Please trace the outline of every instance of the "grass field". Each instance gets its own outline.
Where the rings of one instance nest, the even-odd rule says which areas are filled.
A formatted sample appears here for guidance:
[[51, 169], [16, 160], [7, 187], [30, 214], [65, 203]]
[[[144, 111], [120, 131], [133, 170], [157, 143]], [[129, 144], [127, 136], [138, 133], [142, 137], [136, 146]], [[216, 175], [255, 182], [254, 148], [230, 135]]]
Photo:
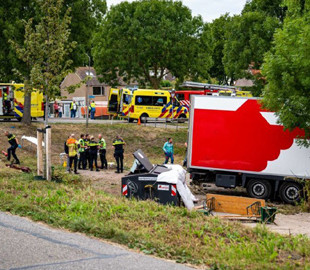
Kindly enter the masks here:
[[[95, 188], [91, 184], [81, 180], [79, 176], [65, 174], [59, 158], [59, 153], [63, 152], [63, 144], [70, 133], [85, 133], [84, 125], [68, 125], [58, 124], [52, 126], [52, 137], [53, 161], [56, 166], [55, 176], [61, 183], [37, 181], [33, 181], [33, 175], [21, 173], [4, 167], [4, 162], [0, 162], [0, 210], [23, 216], [29, 217], [36, 221], [42, 221], [59, 228], [65, 228], [126, 245], [130, 248], [161, 257], [212, 269], [310, 269], [310, 242], [308, 238], [301, 236], [284, 236], [267, 231], [263, 226], [253, 229], [244, 227], [240, 223], [228, 222], [216, 218], [208, 217], [196, 212], [189, 212], [183, 208], [164, 206], [151, 202], [139, 202], [109, 195]], [[125, 156], [127, 165], [131, 165], [133, 160], [132, 152], [139, 148], [143, 150], [153, 163], [161, 163], [163, 159], [161, 148], [167, 137], [173, 137], [175, 141], [176, 161], [181, 164], [185, 153], [184, 143], [187, 136], [187, 130], [165, 130], [126, 124], [124, 125], [90, 125], [89, 134], [103, 133], [109, 147], [108, 156], [109, 161], [113, 160], [112, 155], [111, 143], [115, 134], [120, 134], [127, 143]], [[1, 123], [0, 131], [9, 130], [20, 137], [24, 135], [35, 136], [37, 126], [24, 127], [19, 124]], [[24, 165], [35, 168], [35, 151], [33, 147], [28, 146], [18, 150]], [[7, 140], [3, 135], [0, 140], [0, 150], [7, 148]]]
[[[177, 131], [174, 129], [165, 129], [150, 127], [138, 126], [134, 124], [91, 124], [89, 127], [88, 132], [85, 129], [85, 124], [52, 124], [52, 158], [55, 165], [60, 164], [59, 154], [64, 152], [64, 143], [69, 135], [73, 132], [78, 138], [81, 133], [87, 133], [95, 136], [97, 139], [98, 133], [102, 134], [107, 143], [107, 154], [108, 162], [114, 161], [113, 155], [112, 142], [117, 134], [121, 135], [126, 142], [125, 151], [125, 163], [127, 167], [131, 167], [133, 160], [132, 153], [138, 149], [141, 148], [153, 163], [163, 163], [164, 159], [162, 148], [168, 137], [172, 137], [175, 142], [175, 153], [176, 163], [182, 164], [186, 150], [184, 144], [187, 139], [187, 129], [180, 129]], [[19, 137], [23, 136], [23, 135], [36, 137], [36, 132], [37, 128], [42, 128], [43, 124], [34, 124], [31, 126], [25, 127], [19, 123], [1, 123], [0, 128], [0, 134], [3, 134], [6, 129]], [[34, 145], [33, 147], [28, 146], [24, 149], [16, 151], [21, 156], [24, 161], [24, 165], [29, 166], [35, 165], [32, 161], [36, 154]], [[7, 138], [1, 135], [0, 140], [0, 149], [5, 151], [8, 147]]]
[[64, 183], [44, 182], [38, 182], [32, 181], [32, 176], [2, 169], [0, 173], [0, 209], [11, 213], [30, 217], [36, 221], [42, 221], [54, 226], [84, 233], [126, 245], [131, 248], [139, 250], [147, 254], [151, 254], [161, 257], [175, 260], [182, 263], [188, 263], [201, 266], [207, 266], [213, 269], [306, 269], [310, 267], [310, 241], [306, 237], [283, 236], [269, 232], [263, 226], [255, 229], [245, 228], [241, 224], [222, 221], [217, 218], [210, 218], [196, 212], [189, 212], [183, 208], [164, 206], [159, 205], [153, 202], [137, 202], [111, 196], [79, 182], [79, 175], [71, 178], [58, 172], [59, 177], [65, 180]]

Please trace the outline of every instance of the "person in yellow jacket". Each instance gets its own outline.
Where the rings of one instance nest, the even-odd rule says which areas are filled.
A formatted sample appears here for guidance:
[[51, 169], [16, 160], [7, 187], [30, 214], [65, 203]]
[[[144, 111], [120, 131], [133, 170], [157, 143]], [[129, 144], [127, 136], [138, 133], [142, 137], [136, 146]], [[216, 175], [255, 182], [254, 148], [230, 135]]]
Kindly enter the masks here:
[[71, 118], [75, 118], [76, 117], [77, 105], [75, 101], [72, 101], [70, 105]]
[[10, 112], [11, 106], [8, 96], [8, 89], [4, 90], [3, 88], [3, 107], [4, 107], [7, 114]]
[[94, 101], [92, 101], [90, 105], [91, 120], [92, 118], [94, 120], [95, 119], [96, 105]]
[[77, 160], [78, 142], [75, 138], [75, 136], [76, 135], [72, 134], [71, 135], [67, 141], [66, 144], [68, 148], [69, 164], [69, 172], [71, 172], [72, 164], [74, 165], [74, 173], [77, 174], [78, 174], [77, 169]]

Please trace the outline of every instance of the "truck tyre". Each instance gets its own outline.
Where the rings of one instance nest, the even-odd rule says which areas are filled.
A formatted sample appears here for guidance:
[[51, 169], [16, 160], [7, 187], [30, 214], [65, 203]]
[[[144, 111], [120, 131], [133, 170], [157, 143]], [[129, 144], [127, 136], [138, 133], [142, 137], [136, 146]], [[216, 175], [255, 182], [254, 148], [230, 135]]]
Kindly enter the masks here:
[[149, 117], [148, 114], [144, 113], [140, 116], [140, 119], [141, 123], [147, 123], [147, 119], [143, 119], [145, 118], [148, 118]]
[[302, 189], [303, 189], [301, 185], [295, 182], [286, 182], [281, 185], [279, 192], [280, 197], [283, 202], [290, 204], [294, 204], [300, 202], [302, 195]]
[[272, 189], [270, 182], [266, 180], [258, 179], [253, 179], [249, 181], [247, 187], [247, 192], [249, 196], [254, 198], [261, 199], [267, 199], [270, 197]]

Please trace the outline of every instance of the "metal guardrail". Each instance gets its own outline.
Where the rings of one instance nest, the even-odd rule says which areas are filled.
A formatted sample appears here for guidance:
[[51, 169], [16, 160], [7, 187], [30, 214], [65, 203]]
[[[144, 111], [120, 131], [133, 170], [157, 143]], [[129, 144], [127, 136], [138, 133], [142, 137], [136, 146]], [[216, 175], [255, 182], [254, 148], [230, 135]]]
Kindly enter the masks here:
[[169, 128], [174, 127], [177, 129], [180, 128], [186, 128], [188, 127], [187, 122], [188, 124], [188, 119], [184, 118], [172, 119], [174, 118], [158, 118], [146, 117], [142, 117], [141, 120], [141, 125], [148, 126], [161, 127]]

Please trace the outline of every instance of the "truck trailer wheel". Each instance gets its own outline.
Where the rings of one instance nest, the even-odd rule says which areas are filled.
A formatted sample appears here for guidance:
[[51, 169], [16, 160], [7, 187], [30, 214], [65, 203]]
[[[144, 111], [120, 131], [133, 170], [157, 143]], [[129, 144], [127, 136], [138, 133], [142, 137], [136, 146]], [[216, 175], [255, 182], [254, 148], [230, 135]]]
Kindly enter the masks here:
[[295, 182], [288, 182], [282, 184], [279, 191], [280, 198], [281, 198], [283, 202], [290, 204], [294, 204], [298, 202], [300, 202], [302, 195], [302, 186], [299, 184]]
[[254, 198], [261, 199], [267, 199], [270, 197], [272, 189], [270, 182], [266, 180], [258, 179], [253, 179], [249, 181], [247, 187], [247, 192], [249, 196]]

